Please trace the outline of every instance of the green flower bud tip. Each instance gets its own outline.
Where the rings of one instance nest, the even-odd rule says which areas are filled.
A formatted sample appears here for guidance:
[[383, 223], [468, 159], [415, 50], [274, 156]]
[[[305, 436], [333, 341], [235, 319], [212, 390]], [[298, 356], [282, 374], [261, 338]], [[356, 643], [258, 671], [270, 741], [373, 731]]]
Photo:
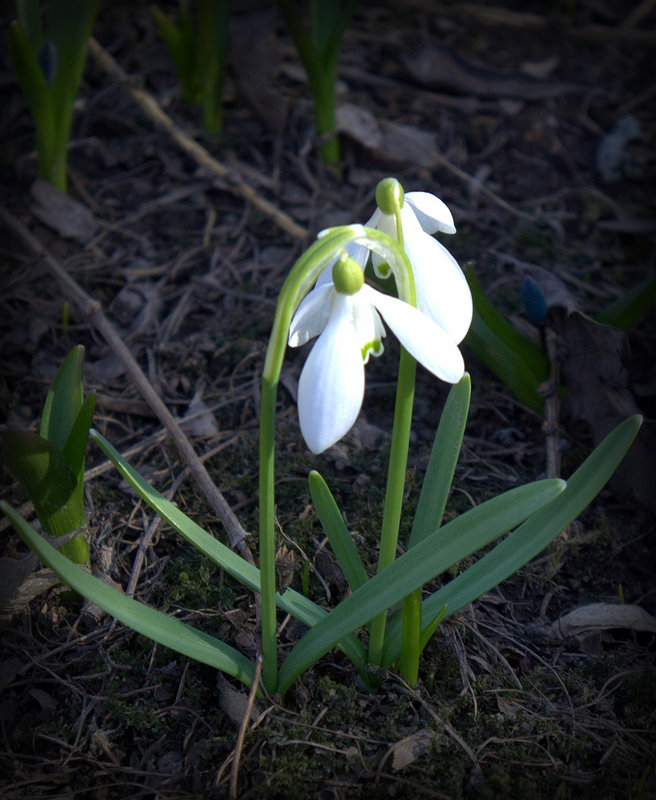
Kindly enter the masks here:
[[359, 263], [345, 254], [343, 254], [335, 263], [332, 269], [332, 273], [333, 283], [337, 292], [347, 295], [354, 295], [362, 288], [364, 281], [364, 273]]
[[378, 183], [375, 193], [376, 204], [383, 214], [392, 215], [403, 206], [404, 200], [404, 191], [398, 180], [394, 178], [385, 178]]

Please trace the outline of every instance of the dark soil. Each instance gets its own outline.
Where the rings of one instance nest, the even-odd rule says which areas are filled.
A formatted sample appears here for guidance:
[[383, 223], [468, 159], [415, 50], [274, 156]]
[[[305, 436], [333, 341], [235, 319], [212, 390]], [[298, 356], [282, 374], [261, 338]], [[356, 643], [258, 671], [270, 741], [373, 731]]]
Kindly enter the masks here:
[[[462, 4], [414, 0], [408, 3], [362, 3], [345, 37], [340, 58], [340, 100], [378, 120], [380, 138], [375, 142], [351, 121], [342, 136], [343, 178], [335, 177], [316, 157], [311, 99], [276, 4], [234, 4], [222, 140], [203, 132], [198, 110], [184, 104], [171, 64], [145, 4], [103, 3], [93, 35], [131, 77], [119, 83], [90, 55], [80, 92], [69, 154], [70, 195], [90, 212], [98, 228], [84, 243], [60, 236], [35, 210], [31, 187], [37, 175], [31, 120], [3, 47], [1, 92], [5, 207], [106, 311], [169, 410], [182, 419], [195, 396], [205, 425], [185, 429], [244, 528], [257, 530], [257, 433], [259, 377], [277, 293], [290, 266], [319, 230], [329, 225], [369, 219], [376, 182], [391, 174], [407, 188], [438, 193], [452, 209], [458, 230], [446, 243], [461, 265], [471, 261], [486, 292], [503, 313], [532, 334], [519, 300], [523, 274], [537, 264], [558, 277], [581, 312], [593, 318], [654, 270], [654, 57], [656, 22], [654, 3], [635, 4], [635, 18], [621, 2]], [[282, 704], [260, 701], [240, 754], [240, 798], [656, 798], [654, 634], [605, 626], [557, 641], [544, 635], [545, 626], [577, 606], [598, 602], [634, 604], [655, 615], [653, 462], [647, 439], [626, 470], [538, 560], [441, 626], [422, 658], [420, 685], [411, 689], [394, 673], [385, 674], [378, 693], [364, 692], [348, 662], [332, 653], [305, 674]], [[243, 689], [120, 626], [63, 602], [57, 586], [39, 594], [2, 625], [0, 791], [3, 798], [228, 798], [230, 766], [243, 707]], [[72, 302], [45, 266], [12, 231], [3, 234], [0, 413], [8, 424], [35, 429], [53, 372], [73, 345], [85, 344], [87, 387], [98, 392], [95, 426], [163, 493], [186, 466], [104, 339]], [[306, 473], [317, 465], [330, 483], [369, 564], [374, 565], [394, 389], [394, 357], [369, 365], [362, 424], [328, 455], [312, 459], [300, 437], [292, 393], [306, 352], [289, 353], [279, 408], [278, 513], [280, 541], [295, 553], [294, 586], [299, 589], [308, 563], [311, 597], [327, 605], [337, 603], [346, 589], [310, 504]], [[86, 484], [94, 568], [126, 588], [140, 542], [151, 535], [135, 596], [227, 639], [251, 656], [257, 647], [253, 598], [163, 527], [151, 528], [153, 517], [111, 470], [101, 469]], [[448, 516], [547, 472], [542, 417], [522, 405], [465, 344], [464, 352], [473, 387], [472, 407]], [[625, 382], [618, 419], [637, 408], [653, 417], [656, 385], [651, 357], [655, 328], [649, 312], [630, 325], [627, 362], [611, 364]], [[406, 504], [410, 520], [446, 389], [420, 370]], [[560, 418], [562, 473], [566, 478], [593, 447], [607, 406], [564, 405]], [[222, 180], [192, 159], [136, 106], [128, 86], [145, 87], [174, 122], [207, 149], [230, 173]], [[174, 501], [201, 524], [223, 535], [196, 483], [184, 476]], [[640, 135], [599, 163], [600, 142], [630, 113], [639, 125]], [[308, 231], [303, 240], [233, 190], [244, 183]], [[0, 556], [22, 558], [26, 548], [5, 525]], [[27, 498], [6, 472], [2, 497], [18, 506]], [[583, 394], [601, 397], [605, 379], [595, 371]], [[287, 648], [301, 633], [290, 623], [281, 636]], [[102, 453], [90, 447], [88, 468], [104, 464]], [[605, 363], [606, 353], [590, 351], [590, 363]]]

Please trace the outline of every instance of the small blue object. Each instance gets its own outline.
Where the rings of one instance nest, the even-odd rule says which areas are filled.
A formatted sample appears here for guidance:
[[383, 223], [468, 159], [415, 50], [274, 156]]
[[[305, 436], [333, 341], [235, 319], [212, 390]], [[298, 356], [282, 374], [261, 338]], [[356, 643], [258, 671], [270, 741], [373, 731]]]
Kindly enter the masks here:
[[530, 322], [535, 325], [540, 325], [544, 323], [548, 314], [548, 309], [545, 297], [539, 283], [529, 275], [525, 275], [521, 287], [521, 296], [527, 316]]

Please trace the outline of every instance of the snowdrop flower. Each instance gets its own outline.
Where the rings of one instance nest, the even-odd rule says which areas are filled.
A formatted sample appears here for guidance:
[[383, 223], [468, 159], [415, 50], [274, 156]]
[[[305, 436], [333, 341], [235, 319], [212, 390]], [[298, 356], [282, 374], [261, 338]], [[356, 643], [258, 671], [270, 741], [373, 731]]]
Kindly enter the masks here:
[[362, 265], [344, 253], [332, 266], [332, 281], [324, 275], [299, 306], [290, 326], [289, 345], [293, 347], [301, 346], [314, 337], [319, 337], [308, 357], [301, 374], [298, 389], [298, 406], [301, 431], [310, 450], [318, 455], [345, 435], [355, 422], [363, 402], [365, 382], [364, 367], [371, 355], [380, 356], [383, 351], [382, 338], [386, 335], [381, 316], [407, 351], [437, 377], [452, 384], [458, 382], [464, 373], [464, 362], [454, 339], [429, 317], [403, 301], [383, 294], [364, 284]]
[[[445, 203], [433, 194], [421, 191], [404, 193], [397, 179], [389, 178], [379, 182], [376, 192], [377, 209], [365, 226], [378, 229], [398, 240], [394, 210], [400, 206], [403, 246], [411, 264], [415, 282], [418, 309], [435, 321], [457, 344], [463, 340], [470, 326], [473, 308], [471, 294], [465, 277], [457, 262], [444, 246], [430, 235], [439, 232], [452, 234], [456, 231], [451, 213]], [[373, 254], [373, 268], [380, 277], [385, 277], [389, 274], [379, 257]], [[361, 246], [352, 255], [364, 268], [368, 255], [366, 249]]]

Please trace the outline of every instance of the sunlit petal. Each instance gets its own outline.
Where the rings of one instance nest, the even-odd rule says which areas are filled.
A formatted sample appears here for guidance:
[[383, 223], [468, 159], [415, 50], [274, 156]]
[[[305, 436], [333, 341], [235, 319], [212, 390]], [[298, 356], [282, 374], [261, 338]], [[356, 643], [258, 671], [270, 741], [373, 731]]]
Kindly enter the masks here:
[[339, 295], [328, 323], [309, 355], [300, 377], [298, 389], [298, 408], [301, 431], [310, 450], [317, 455], [340, 440], [353, 425], [358, 415], [363, 401], [365, 381], [364, 366], [355, 329], [350, 320], [352, 299], [343, 295]]
[[463, 339], [471, 324], [473, 309], [471, 293], [465, 277], [457, 262], [446, 248], [429, 235], [422, 232], [421, 234], [407, 237], [405, 241], [405, 249], [413, 269], [417, 298], [417, 307], [431, 318], [457, 343]]
[[438, 232], [453, 234], [456, 230], [451, 212], [443, 201], [431, 193], [418, 191], [405, 193], [405, 200], [413, 209], [422, 228], [426, 233], [431, 234]]
[[387, 323], [406, 350], [423, 366], [442, 380], [452, 383], [458, 382], [464, 373], [464, 363], [461, 353], [452, 339], [431, 319], [417, 309], [402, 301], [378, 292], [367, 286], [363, 286], [361, 292], [380, 312]]
[[291, 322], [288, 340], [290, 347], [297, 347], [304, 344], [312, 338], [320, 334], [326, 326], [330, 314], [332, 295], [336, 294], [331, 282], [314, 289], [303, 298]]

